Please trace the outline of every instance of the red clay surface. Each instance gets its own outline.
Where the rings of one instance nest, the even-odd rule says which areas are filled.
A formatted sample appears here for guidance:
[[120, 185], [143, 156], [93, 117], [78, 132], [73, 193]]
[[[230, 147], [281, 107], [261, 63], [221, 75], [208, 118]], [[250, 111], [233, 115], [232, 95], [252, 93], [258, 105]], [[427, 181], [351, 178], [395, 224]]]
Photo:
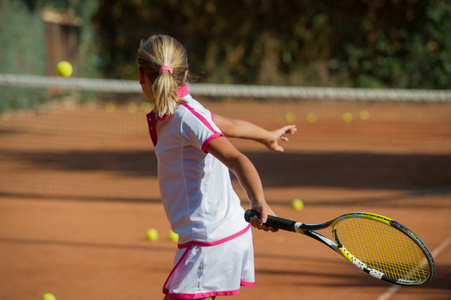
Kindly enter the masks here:
[[[436, 273], [432, 281], [423, 287], [392, 289], [390, 285], [369, 276], [323, 245], [309, 238], [287, 232], [267, 233], [254, 230], [256, 269], [256, 286], [252, 288], [243, 287], [240, 294], [231, 299], [451, 299], [451, 235], [447, 227], [451, 214], [451, 104], [379, 104], [371, 103], [226, 101], [203, 103], [216, 113], [231, 117], [247, 119], [269, 129], [286, 124], [285, 113], [292, 112], [299, 130], [285, 146], [286, 153], [270, 153], [260, 145], [248, 141], [232, 140], [253, 161], [261, 175], [268, 201], [278, 215], [310, 223], [320, 223], [350, 211], [368, 211], [394, 218], [416, 232], [435, 255]], [[109, 113], [99, 104], [49, 110], [38, 113], [29, 112], [2, 117], [0, 124], [0, 299], [40, 299], [45, 292], [53, 293], [58, 300], [85, 299], [163, 299], [161, 288], [172, 266], [176, 245], [167, 238], [169, 227], [159, 197], [153, 148], [147, 130], [144, 111], [129, 113], [126, 106], [119, 106], [114, 113]], [[160, 232], [160, 238], [154, 242], [146, 240], [146, 229], [154, 227]], [[292, 210], [290, 203], [295, 197], [304, 200], [305, 208], [300, 212]], [[344, 112], [353, 113], [352, 123], [346, 123], [341, 119]], [[244, 193], [235, 181], [237, 192], [243, 200], [243, 207], [248, 207]], [[371, 117], [364, 122], [357, 115], [364, 110], [368, 111]], [[318, 120], [314, 123], [307, 123], [306, 115], [313, 112]]]

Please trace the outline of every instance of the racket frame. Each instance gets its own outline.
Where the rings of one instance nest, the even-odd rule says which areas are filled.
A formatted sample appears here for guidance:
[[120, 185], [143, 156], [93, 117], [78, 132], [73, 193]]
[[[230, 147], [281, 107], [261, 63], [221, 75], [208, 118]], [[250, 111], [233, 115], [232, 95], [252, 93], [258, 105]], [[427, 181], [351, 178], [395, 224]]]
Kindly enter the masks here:
[[[434, 261], [432, 255], [427, 247], [421, 239], [412, 231], [405, 226], [394, 220], [380, 215], [364, 212], [354, 212], [342, 215], [330, 221], [318, 224], [308, 224], [278, 217], [270, 216], [265, 224], [266, 226], [298, 233], [306, 235], [314, 239], [319, 241], [341, 255], [358, 268], [370, 275], [378, 279], [394, 284], [405, 286], [418, 286], [427, 283], [433, 276], [435, 269]], [[416, 242], [424, 254], [430, 267], [431, 274], [424, 281], [415, 281], [396, 278], [389, 276], [382, 272], [370, 267], [358, 259], [342, 245], [337, 235], [336, 231], [338, 223], [346, 218], [361, 218], [373, 220], [395, 228]], [[332, 234], [335, 240], [334, 241], [314, 231], [323, 229], [332, 227]], [[249, 209], [245, 214], [245, 219], [249, 222], [250, 218], [255, 215], [259, 216], [258, 212]]]

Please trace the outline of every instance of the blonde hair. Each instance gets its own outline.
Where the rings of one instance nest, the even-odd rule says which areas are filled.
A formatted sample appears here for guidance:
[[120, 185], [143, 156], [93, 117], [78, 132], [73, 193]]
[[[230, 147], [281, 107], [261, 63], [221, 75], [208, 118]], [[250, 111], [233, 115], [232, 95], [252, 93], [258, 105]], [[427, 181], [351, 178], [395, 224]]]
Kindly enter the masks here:
[[[188, 62], [186, 50], [181, 43], [174, 38], [166, 35], [155, 35], [146, 40], [141, 41], [138, 51], [137, 60], [138, 67], [152, 83], [152, 93], [155, 104], [154, 111], [160, 116], [174, 113], [178, 104], [184, 102], [177, 96], [176, 91], [184, 84], [185, 78], [185, 74], [188, 69]], [[168, 66], [173, 69], [172, 72], [166, 71], [160, 72], [161, 66]]]

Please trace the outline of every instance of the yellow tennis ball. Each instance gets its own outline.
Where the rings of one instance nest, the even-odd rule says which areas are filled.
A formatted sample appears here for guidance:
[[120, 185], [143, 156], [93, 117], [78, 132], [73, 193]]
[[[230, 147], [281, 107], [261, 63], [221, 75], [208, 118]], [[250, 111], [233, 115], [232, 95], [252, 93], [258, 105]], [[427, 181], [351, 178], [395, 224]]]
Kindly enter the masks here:
[[295, 199], [292, 201], [292, 205], [293, 209], [297, 210], [298, 211], [302, 210], [304, 206], [303, 201], [299, 199]]
[[295, 116], [293, 112], [288, 112], [285, 114], [285, 118], [287, 122], [293, 122], [295, 120]]
[[307, 116], [307, 122], [310, 123], [315, 123], [317, 120], [317, 118], [315, 114], [313, 113], [309, 113]]
[[53, 294], [49, 293], [47, 293], [42, 296], [42, 300], [56, 300], [56, 298]]
[[70, 77], [73, 71], [72, 65], [68, 62], [66, 61], [62, 61], [57, 64], [57, 71], [58, 75], [64, 77]]
[[169, 238], [172, 242], [178, 242], [179, 236], [179, 235], [171, 230], [170, 231], [168, 236]]
[[127, 107], [127, 108], [130, 114], [131, 113], [135, 113], [137, 110], [137, 105], [135, 103], [131, 102], [130, 102]]
[[360, 119], [364, 121], [368, 120], [369, 118], [369, 112], [367, 111], [361, 111], [359, 114]]
[[343, 114], [343, 121], [347, 123], [350, 123], [352, 121], [353, 117], [351, 113], [347, 112]]
[[147, 230], [147, 236], [148, 240], [152, 241], [156, 241], [158, 238], [158, 231], [156, 229], [152, 228], [151, 228]]
[[110, 113], [113, 113], [115, 111], [116, 107], [113, 103], [109, 103], [105, 105], [105, 110]]
[[151, 111], [152, 107], [150, 103], [148, 102], [142, 102], [140, 106], [142, 111], [146, 112], [147, 113]]

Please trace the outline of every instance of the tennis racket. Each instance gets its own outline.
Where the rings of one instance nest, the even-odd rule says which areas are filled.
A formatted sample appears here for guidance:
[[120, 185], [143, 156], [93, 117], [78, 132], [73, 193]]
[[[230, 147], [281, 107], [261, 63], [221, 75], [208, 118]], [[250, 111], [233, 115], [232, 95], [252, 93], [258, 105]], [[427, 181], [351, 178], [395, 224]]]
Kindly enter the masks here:
[[[425, 244], [416, 234], [401, 224], [389, 218], [375, 214], [362, 212], [345, 214], [325, 223], [317, 224], [307, 224], [269, 215], [265, 225], [270, 227], [304, 234], [321, 242], [343, 256], [354, 265], [365, 272], [381, 280], [391, 283], [406, 286], [418, 286], [426, 283], [432, 278], [435, 268], [433, 257]], [[333, 241], [314, 231], [329, 227], [332, 229]], [[261, 216], [254, 210], [247, 210], [244, 217], [248, 223], [253, 216]]]

